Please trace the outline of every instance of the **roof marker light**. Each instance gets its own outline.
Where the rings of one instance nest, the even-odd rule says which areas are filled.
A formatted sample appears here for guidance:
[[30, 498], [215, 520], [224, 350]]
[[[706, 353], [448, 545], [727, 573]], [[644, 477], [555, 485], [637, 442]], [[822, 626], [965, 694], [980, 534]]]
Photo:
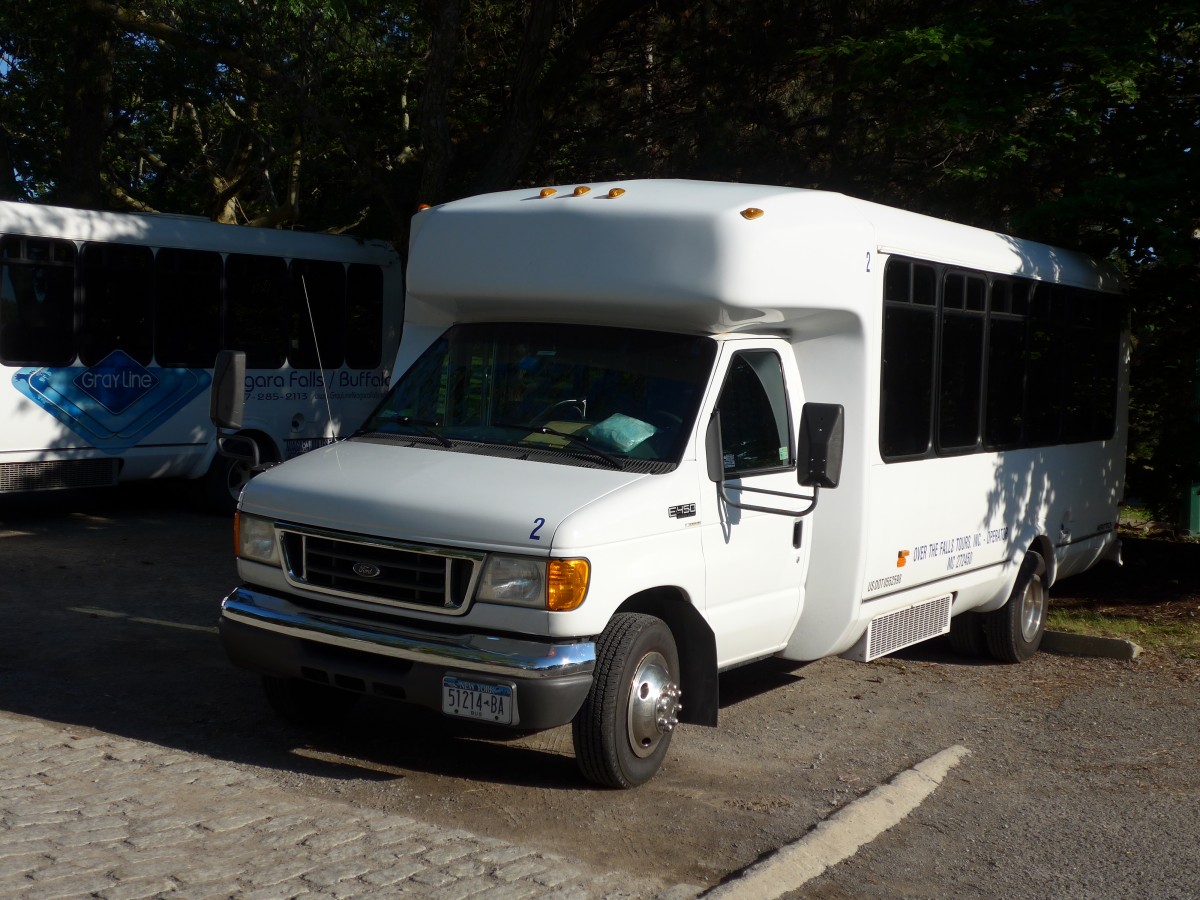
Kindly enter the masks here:
[[607, 198], [614, 199], [619, 197], [625, 193], [625, 189], [619, 187], [615, 187], [610, 189], [607, 193]]
[[430, 209], [431, 205], [426, 203], [422, 203], [417, 206], [417, 212], [421, 212]]
[[557, 193], [557, 189], [548, 187], [542, 189], [539, 194], [539, 198], [547, 198], [552, 196]]
[[757, 208], [751, 207], [743, 210], [741, 212], [742, 217], [749, 220], [753, 220], [762, 217], [764, 214], [764, 210]]
[[575, 196], [581, 196], [585, 195], [591, 191], [591, 188], [586, 186], [578, 186], [574, 189], [573, 194]]

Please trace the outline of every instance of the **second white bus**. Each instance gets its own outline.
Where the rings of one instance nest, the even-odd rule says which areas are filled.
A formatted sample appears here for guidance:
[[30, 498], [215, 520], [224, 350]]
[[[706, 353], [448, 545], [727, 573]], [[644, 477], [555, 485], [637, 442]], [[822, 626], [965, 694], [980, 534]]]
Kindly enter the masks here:
[[155, 477], [202, 478], [206, 498], [214, 508], [231, 510], [250, 471], [248, 463], [217, 455], [208, 410], [212, 365], [221, 348], [247, 352], [245, 437], [254, 441], [263, 462], [280, 461], [350, 433], [385, 394], [402, 322], [402, 275], [398, 256], [389, 245], [346, 237], [225, 225], [190, 217], [108, 213], [3, 201], [0, 205], [0, 494], [103, 485]]

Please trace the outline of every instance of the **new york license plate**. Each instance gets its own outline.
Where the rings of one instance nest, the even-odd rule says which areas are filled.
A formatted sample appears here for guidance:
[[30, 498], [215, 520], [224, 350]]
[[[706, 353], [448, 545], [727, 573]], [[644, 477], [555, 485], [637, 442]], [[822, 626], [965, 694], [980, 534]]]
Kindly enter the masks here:
[[513, 722], [514, 693], [512, 685], [466, 680], [452, 676], [443, 676], [442, 710], [448, 715], [507, 725]]

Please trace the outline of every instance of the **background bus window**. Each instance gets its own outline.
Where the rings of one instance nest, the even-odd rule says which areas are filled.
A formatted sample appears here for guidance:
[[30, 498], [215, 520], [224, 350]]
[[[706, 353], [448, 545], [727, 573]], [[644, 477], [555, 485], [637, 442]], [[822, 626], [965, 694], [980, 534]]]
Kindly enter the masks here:
[[378, 367], [381, 363], [383, 339], [383, 272], [379, 266], [360, 264], [351, 264], [348, 269], [345, 362], [349, 367], [359, 369], [370, 369]]
[[89, 242], [84, 245], [82, 252], [82, 283], [79, 355], [84, 365], [96, 365], [118, 348], [143, 365], [150, 364], [153, 355], [152, 282], [153, 253], [148, 247]]
[[[288, 361], [293, 368], [339, 368], [344, 362], [346, 318], [345, 293], [346, 283], [344, 266], [340, 263], [303, 260], [293, 260], [290, 269], [290, 323], [291, 331]], [[319, 345], [314, 345], [314, 323]]]
[[890, 260], [885, 271], [885, 298], [881, 398], [881, 452], [886, 457], [916, 456], [929, 452], [931, 437], [936, 331], [938, 322], [936, 311], [936, 273], [932, 267], [901, 260]]
[[0, 239], [0, 361], [13, 365], [45, 366], [68, 365], [75, 357], [74, 326], [75, 245], [70, 242], [5, 236]]
[[945, 275], [941, 329], [941, 347], [939, 373], [938, 443], [939, 449], [953, 452], [974, 449], [979, 441], [987, 284], [983, 277], [951, 271]]
[[220, 308], [222, 263], [220, 255], [215, 252], [173, 249], [160, 249], [155, 258], [155, 358], [159, 366], [195, 367], [211, 367], [221, 344], [221, 319]]
[[280, 368], [287, 357], [289, 319], [287, 314], [288, 274], [285, 262], [281, 258], [230, 254], [226, 262], [226, 327], [225, 348], [246, 351], [246, 365], [251, 368]]

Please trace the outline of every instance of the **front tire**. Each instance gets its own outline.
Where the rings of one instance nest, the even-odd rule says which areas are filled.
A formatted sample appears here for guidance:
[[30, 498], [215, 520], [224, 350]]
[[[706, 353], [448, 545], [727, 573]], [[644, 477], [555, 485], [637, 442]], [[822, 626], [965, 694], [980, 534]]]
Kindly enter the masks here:
[[611, 788], [630, 788], [648, 781], [662, 765], [681, 709], [678, 652], [671, 632], [664, 622], [650, 615], [622, 613], [614, 616], [598, 640], [596, 669], [588, 696], [573, 721], [572, 734], [577, 763], [584, 777], [594, 783]]
[[987, 615], [984, 621], [984, 629], [990, 654], [998, 661], [1016, 663], [1025, 661], [1039, 650], [1044, 634], [1049, 606], [1049, 594], [1045, 582], [1045, 563], [1040, 554], [1030, 550], [1025, 556], [1011, 595], [1003, 607]]

